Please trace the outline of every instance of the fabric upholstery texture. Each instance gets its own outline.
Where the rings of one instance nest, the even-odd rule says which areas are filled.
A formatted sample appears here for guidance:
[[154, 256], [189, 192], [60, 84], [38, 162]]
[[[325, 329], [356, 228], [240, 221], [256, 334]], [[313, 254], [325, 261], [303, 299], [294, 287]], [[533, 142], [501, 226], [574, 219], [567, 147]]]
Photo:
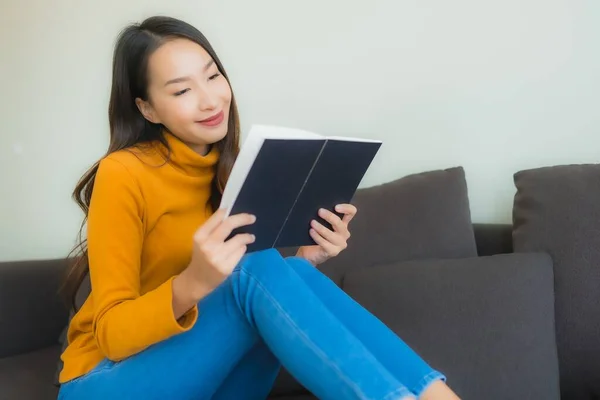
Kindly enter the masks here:
[[513, 176], [517, 190], [513, 207], [514, 223], [513, 237], [515, 252], [544, 251], [551, 255], [554, 262], [558, 353], [561, 361], [561, 387], [563, 398], [571, 400], [588, 400], [600, 398], [600, 182], [600, 165], [590, 164], [586, 165], [566, 165], [521, 171]]

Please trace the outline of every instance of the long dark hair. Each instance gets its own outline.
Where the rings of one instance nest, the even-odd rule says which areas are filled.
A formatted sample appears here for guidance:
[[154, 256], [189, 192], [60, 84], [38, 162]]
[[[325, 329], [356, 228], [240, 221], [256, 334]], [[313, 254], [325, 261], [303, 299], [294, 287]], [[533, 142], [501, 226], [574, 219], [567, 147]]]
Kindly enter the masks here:
[[[109, 108], [110, 142], [106, 155], [117, 151], [152, 142], [159, 142], [169, 150], [168, 144], [163, 135], [164, 126], [150, 122], [143, 117], [135, 103], [135, 98], [148, 99], [147, 87], [148, 81], [147, 73], [149, 56], [166, 41], [177, 38], [189, 39], [204, 48], [212, 58], [220, 71], [229, 83], [225, 69], [207, 38], [197, 29], [183, 21], [168, 17], [156, 16], [146, 19], [142, 23], [129, 25], [120, 33], [114, 50], [112, 76], [112, 83]], [[77, 307], [75, 300], [76, 294], [88, 271], [87, 240], [84, 236], [83, 231], [86, 224], [95, 178], [99, 164], [98, 160], [80, 179], [72, 195], [75, 201], [84, 212], [84, 218], [79, 232], [77, 244], [67, 258], [72, 261], [67, 269], [61, 292], [74, 311]], [[239, 151], [239, 117], [233, 93], [228, 120], [228, 132], [224, 139], [214, 144], [220, 151], [209, 202], [214, 210], [218, 207], [224, 187]]]

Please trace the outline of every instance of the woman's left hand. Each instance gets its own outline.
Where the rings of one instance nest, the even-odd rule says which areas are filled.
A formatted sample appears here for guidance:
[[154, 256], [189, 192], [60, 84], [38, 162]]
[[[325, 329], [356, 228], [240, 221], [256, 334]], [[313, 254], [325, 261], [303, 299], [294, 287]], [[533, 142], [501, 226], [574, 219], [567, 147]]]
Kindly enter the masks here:
[[331, 224], [333, 230], [326, 227], [315, 220], [311, 221], [310, 235], [317, 244], [312, 246], [304, 246], [299, 249], [297, 255], [306, 259], [314, 265], [318, 265], [324, 262], [330, 258], [336, 256], [342, 251], [347, 248], [347, 242], [351, 235], [348, 228], [349, 223], [353, 219], [357, 212], [357, 208], [349, 204], [341, 204], [334, 207], [337, 212], [344, 214], [342, 218], [330, 211], [323, 209], [319, 210], [319, 216]]

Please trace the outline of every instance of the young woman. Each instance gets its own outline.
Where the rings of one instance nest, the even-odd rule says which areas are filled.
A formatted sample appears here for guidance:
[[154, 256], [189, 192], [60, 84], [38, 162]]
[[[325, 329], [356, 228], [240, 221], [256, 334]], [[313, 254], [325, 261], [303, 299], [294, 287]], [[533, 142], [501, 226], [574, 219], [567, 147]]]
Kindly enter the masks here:
[[192, 26], [172, 18], [154, 17], [128, 27], [120, 35], [114, 52], [112, 89], [109, 108], [111, 139], [107, 155], [86, 173], [73, 194], [86, 215], [87, 239], [81, 242], [79, 262], [70, 271], [65, 288], [71, 299], [88, 270], [92, 292], [70, 322], [67, 347], [62, 356], [60, 399], [265, 399], [282, 365], [318, 397], [325, 399], [456, 399], [440, 373], [432, 369], [384, 325], [360, 306], [314, 267], [343, 250], [350, 235], [348, 225], [357, 210], [351, 205], [338, 205], [342, 218], [322, 209], [321, 215], [335, 227], [332, 231], [313, 221], [310, 233], [318, 245], [301, 248], [296, 257], [284, 259], [274, 250], [245, 254], [246, 246], [255, 239], [243, 233], [227, 240], [233, 229], [255, 222], [254, 216], [241, 214], [226, 217], [217, 205], [238, 151], [239, 123], [235, 100], [225, 70], [207, 39]]

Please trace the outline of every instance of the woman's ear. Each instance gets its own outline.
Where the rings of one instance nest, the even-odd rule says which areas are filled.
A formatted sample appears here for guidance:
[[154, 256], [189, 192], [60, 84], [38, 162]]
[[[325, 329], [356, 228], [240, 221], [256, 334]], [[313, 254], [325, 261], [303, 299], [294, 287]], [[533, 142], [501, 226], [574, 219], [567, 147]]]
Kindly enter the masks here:
[[146, 119], [152, 123], [157, 124], [161, 123], [160, 119], [157, 117], [154, 109], [150, 103], [138, 97], [135, 100], [136, 105], [141, 113], [144, 117]]

